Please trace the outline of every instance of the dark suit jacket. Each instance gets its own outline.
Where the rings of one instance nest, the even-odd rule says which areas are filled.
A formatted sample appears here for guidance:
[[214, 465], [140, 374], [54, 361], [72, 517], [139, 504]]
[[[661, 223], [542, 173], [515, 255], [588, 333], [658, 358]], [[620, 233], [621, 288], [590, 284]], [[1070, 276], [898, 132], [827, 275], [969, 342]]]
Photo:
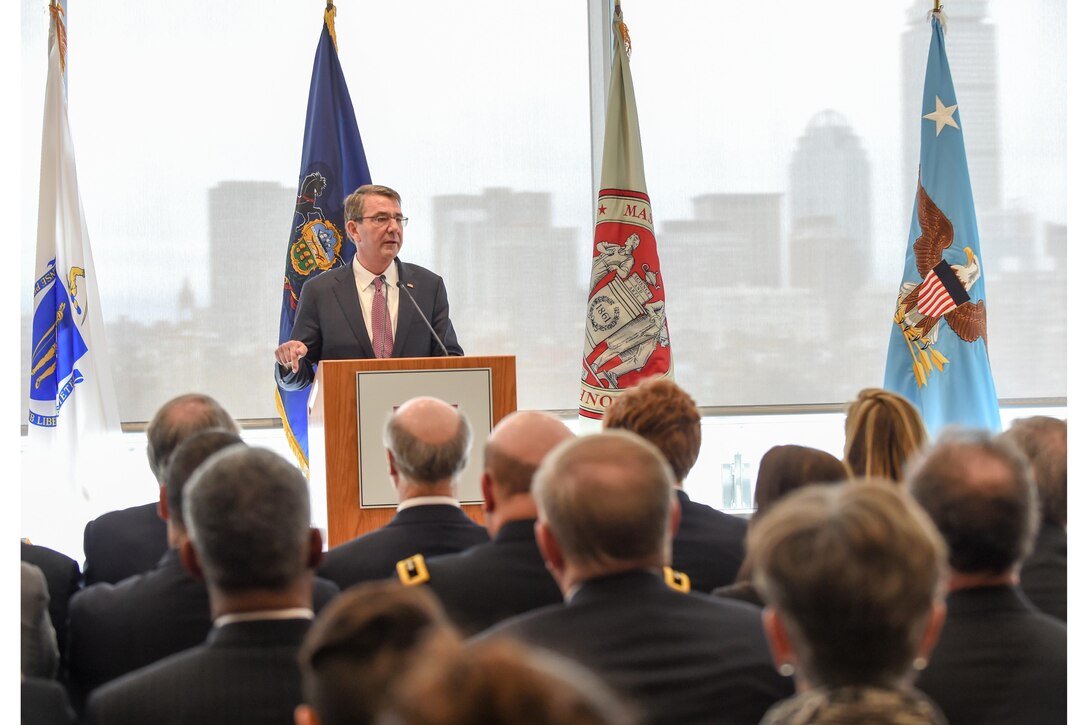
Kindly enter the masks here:
[[1067, 535], [1065, 529], [1057, 525], [1044, 522], [1040, 528], [1033, 552], [1023, 563], [1020, 574], [1020, 584], [1024, 593], [1033, 604], [1044, 613], [1055, 617], [1064, 622], [1067, 621]]
[[[183, 568], [177, 550], [169, 550], [154, 569], [127, 579], [116, 585], [102, 584], [91, 586], [73, 598], [70, 611], [71, 636], [69, 685], [73, 704], [81, 711], [87, 697], [93, 689], [116, 678], [204, 642], [212, 626], [208, 593], [204, 583], [194, 578]], [[314, 608], [317, 612], [339, 592], [338, 588], [328, 580], [318, 579], [314, 587]]]
[[615, 689], [632, 697], [647, 712], [649, 723], [704, 723], [749, 725], [757, 723], [770, 706], [793, 693], [792, 681], [777, 674], [763, 634], [760, 611], [745, 604], [716, 599], [699, 593], [682, 594], [666, 586], [660, 572], [640, 570], [590, 580], [577, 589], [567, 604], [542, 608], [508, 621], [483, 633], [481, 637], [511, 636], [578, 661], [598, 673]]
[[68, 702], [67, 695], [62, 685], [56, 680], [36, 678], [24, 678], [21, 684], [21, 725], [76, 725], [76, 716]]
[[1020, 725], [1066, 723], [1067, 674], [1066, 627], [1059, 621], [1041, 613], [1031, 605], [1017, 588], [998, 586], [953, 591], [947, 598], [947, 621], [927, 667], [918, 678], [915, 686], [935, 701], [952, 725]]
[[[321, 274], [303, 285], [291, 339], [303, 342], [309, 348], [306, 358], [313, 366], [300, 362], [297, 374], [276, 364], [276, 380], [284, 390], [300, 390], [312, 382], [316, 365], [323, 359], [371, 359], [375, 356], [361, 309], [352, 266], [348, 264]], [[446, 291], [441, 277], [420, 266], [396, 260], [399, 280], [410, 287], [409, 291], [451, 355], [464, 355], [451, 322]], [[442, 352], [405, 291], [400, 289], [398, 315], [392, 357], [441, 357]]]
[[534, 520], [511, 521], [500, 529], [492, 541], [480, 544], [460, 553], [426, 559], [430, 587], [439, 598], [453, 622], [467, 634], [475, 634], [510, 617], [547, 605], [563, 603], [562, 594], [546, 567], [537, 547], [534, 534]]
[[293, 710], [302, 700], [297, 652], [311, 621], [300, 619], [240, 622], [213, 629], [204, 645], [187, 650], [107, 684], [93, 693], [88, 704], [89, 723], [130, 725], [134, 723], [224, 725], [273, 723], [280, 725], [293, 722]]
[[43, 546], [29, 544], [24, 541], [21, 545], [21, 560], [34, 565], [41, 569], [45, 577], [49, 591], [49, 615], [55, 632], [60, 659], [59, 679], [66, 677], [67, 625], [70, 597], [79, 591], [81, 577], [78, 563], [66, 555]]
[[715, 588], [733, 583], [744, 557], [744, 541], [747, 530], [747, 522], [743, 519], [723, 513], [709, 506], [691, 501], [686, 492], [678, 489], [677, 494], [680, 503], [681, 517], [679, 528], [673, 542], [672, 567], [689, 575], [693, 589], [706, 593], [712, 592]]
[[158, 501], [151, 503], [106, 513], [86, 525], [84, 536], [84, 584], [88, 585], [101, 582], [116, 583], [130, 576], [144, 572], [154, 567], [167, 549], [167, 525], [158, 515]]
[[461, 551], [488, 540], [487, 531], [467, 517], [460, 508], [450, 505], [439, 504], [413, 507], [398, 512], [386, 526], [333, 548], [326, 555], [318, 570], [320, 575], [333, 581], [343, 590], [354, 584], [366, 581], [385, 579], [394, 576], [397, 562], [413, 555], [433, 556]]

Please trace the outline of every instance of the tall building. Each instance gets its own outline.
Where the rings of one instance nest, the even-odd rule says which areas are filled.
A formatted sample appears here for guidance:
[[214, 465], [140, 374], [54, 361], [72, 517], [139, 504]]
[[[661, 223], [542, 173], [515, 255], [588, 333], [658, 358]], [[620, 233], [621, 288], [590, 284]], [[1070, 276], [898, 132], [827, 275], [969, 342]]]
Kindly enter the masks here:
[[[988, 0], [957, 0], [944, 9], [948, 24], [946, 32], [946, 48], [955, 87], [976, 209], [981, 212], [1000, 208], [1003, 204], [997, 63], [996, 28], [988, 19]], [[927, 14], [932, 8], [931, 0], [916, 0], [907, 13], [907, 27], [902, 37], [903, 161], [905, 189], [911, 197], [917, 186], [921, 117], [924, 102], [927, 113], [935, 106], [935, 99], [923, 99], [922, 94], [931, 30]]]
[[871, 205], [870, 164], [859, 138], [842, 115], [832, 110], [823, 110], [811, 119], [792, 156], [789, 169], [790, 253], [790, 286], [817, 289], [842, 289], [844, 279], [865, 279], [871, 276]]
[[[552, 227], [551, 195], [545, 192], [518, 192], [508, 188], [486, 188], [482, 193], [435, 196], [433, 202], [435, 270], [442, 275], [450, 294], [451, 315], [460, 342], [467, 354], [516, 354], [520, 380], [545, 380], [559, 366], [570, 367], [570, 380], [577, 381], [584, 330], [588, 279], [574, 279], [578, 255], [591, 255], [590, 247], [580, 248], [575, 227]], [[548, 408], [577, 406], [577, 386], [572, 384], [570, 401], [557, 401], [546, 393], [526, 385], [519, 390], [519, 407]]]

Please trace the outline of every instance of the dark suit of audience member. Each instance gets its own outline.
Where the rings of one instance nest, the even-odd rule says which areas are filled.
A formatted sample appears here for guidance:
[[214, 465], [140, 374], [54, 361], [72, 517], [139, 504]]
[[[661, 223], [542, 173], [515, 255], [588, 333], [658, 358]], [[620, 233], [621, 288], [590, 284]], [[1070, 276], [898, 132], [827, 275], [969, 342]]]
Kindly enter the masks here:
[[21, 541], [21, 560], [34, 565], [41, 569], [45, 577], [49, 592], [49, 614], [56, 637], [60, 660], [58, 678], [62, 679], [66, 678], [68, 616], [69, 602], [72, 596], [80, 590], [81, 576], [79, 566], [75, 560], [50, 548]]
[[76, 716], [68, 702], [67, 695], [63, 686], [57, 680], [28, 677], [24, 677], [21, 683], [21, 725], [74, 725], [77, 721]]
[[994, 439], [982, 431], [946, 434], [909, 469], [907, 481], [912, 494], [925, 509], [948, 544], [950, 568], [946, 624], [926, 670], [919, 676], [917, 687], [932, 698], [948, 718], [950, 725], [981, 723], [1053, 723], [1066, 721], [1067, 634], [1064, 624], [1032, 607], [1016, 585], [1016, 572], [1036, 534], [1039, 514], [1031, 469], [1020, 451], [1007, 439]]
[[404, 561], [397, 568], [401, 581], [406, 584], [428, 584], [441, 601], [452, 620], [466, 633], [477, 633], [507, 618], [541, 607], [562, 602], [562, 594], [545, 565], [536, 543], [534, 532], [537, 508], [530, 492], [532, 478], [544, 456], [573, 433], [557, 416], [535, 411], [520, 411], [504, 417], [489, 435], [485, 448], [481, 488], [487, 525], [492, 540], [457, 554], [428, 559], [421, 567], [419, 557]]
[[[73, 598], [71, 609], [71, 642], [69, 672], [69, 685], [73, 702], [79, 710], [92, 690], [123, 675], [200, 644], [208, 638], [212, 624], [207, 586], [184, 569], [177, 549], [168, 550], [154, 569], [127, 579], [116, 585], [101, 584], [87, 588]], [[314, 612], [319, 611], [338, 594], [339, 590], [333, 583], [323, 579], [316, 579], [314, 590]]]
[[532, 490], [540, 512], [537, 535], [541, 551], [568, 602], [539, 609], [503, 623], [480, 635], [485, 638], [511, 636], [570, 658], [590, 668], [646, 712], [650, 723], [756, 723], [770, 706], [793, 692], [791, 683], [777, 674], [761, 630], [760, 611], [744, 604], [722, 601], [700, 593], [685, 593], [667, 585], [662, 573], [679, 517], [671, 469], [656, 447], [626, 431], [609, 431], [561, 443], [545, 460], [533, 480]]
[[1064, 622], [1067, 621], [1067, 533], [1063, 527], [1045, 522], [1041, 526], [1032, 553], [1024, 562], [1020, 571], [1020, 585], [1025, 595], [1039, 610]]
[[744, 557], [744, 540], [748, 525], [744, 519], [721, 512], [710, 506], [692, 501], [686, 492], [678, 489], [677, 496], [680, 504], [681, 516], [679, 528], [673, 542], [672, 567], [689, 575], [692, 589], [708, 593], [719, 587], [733, 583]]
[[206, 643], [121, 677], [93, 691], [87, 705], [89, 723], [289, 723], [302, 696], [297, 651], [312, 619], [312, 567], [320, 560], [322, 544], [318, 530], [310, 528], [309, 494], [306, 481], [295, 466], [271, 451], [233, 444], [208, 458], [185, 484], [183, 512], [187, 536], [181, 543], [180, 556], [186, 568], [207, 582], [214, 627]]
[[1035, 416], [1015, 420], [1001, 437], [1010, 441], [1028, 458], [1035, 480], [1041, 516], [1041, 524], [1031, 553], [1022, 564], [1020, 572], [1020, 584], [1024, 593], [1032, 603], [1042, 611], [1063, 621], [1067, 620], [1067, 421], [1046, 416]]
[[[154, 568], [168, 548], [166, 524], [161, 516], [160, 503], [155, 502], [107, 513], [86, 524], [84, 535], [84, 584], [88, 585], [101, 582], [114, 583]], [[170, 400], [155, 413], [147, 428], [147, 452], [150, 468], [160, 489], [159, 498], [163, 498], [162, 477], [171, 452], [187, 437], [202, 430], [219, 428], [238, 433], [237, 424], [215, 400], [203, 394], [186, 394]]]
[[660, 450], [669, 463], [677, 483], [681, 515], [679, 527], [672, 544], [672, 568], [689, 576], [691, 589], [707, 593], [733, 583], [744, 557], [744, 538], [748, 525], [744, 520], [718, 511], [709, 506], [691, 501], [689, 496], [681, 490], [683, 482], [698, 458], [701, 445], [701, 416], [691, 396], [669, 379], [659, 378], [645, 381], [628, 390], [607, 409], [602, 420], [603, 428], [628, 430], [646, 439]]
[[[454, 624], [467, 634], [475, 634], [508, 618], [540, 607], [563, 602], [562, 594], [547, 569], [536, 545], [533, 519], [509, 522], [500, 529], [494, 540], [459, 553], [426, 560], [427, 584], [435, 592]], [[401, 576], [403, 582], [412, 583], [409, 573]]]
[[400, 510], [386, 526], [329, 550], [319, 569], [319, 574], [337, 584], [342, 591], [355, 583], [396, 577], [396, 562], [415, 554], [430, 556], [459, 552], [488, 540], [486, 529], [472, 521], [458, 506], [456, 500], [438, 504], [417, 506]]
[[1067, 675], [1066, 628], [1061, 622], [1038, 611], [1014, 586], [972, 587], [952, 592], [947, 596], [947, 621], [927, 668], [919, 676], [917, 686], [939, 705], [951, 725], [959, 723], [1017, 724], [1066, 722]]
[[386, 526], [331, 549], [319, 570], [320, 575], [332, 580], [343, 590], [356, 583], [395, 577], [397, 562], [416, 554], [431, 556], [461, 551], [488, 539], [487, 531], [463, 514], [455, 497], [458, 478], [467, 462], [472, 432], [464, 415], [445, 402], [433, 398], [421, 397], [404, 402], [387, 421], [383, 437], [390, 466], [390, 475], [400, 503], [396, 515]]
[[56, 674], [59, 661], [59, 654], [54, 631], [48, 615], [49, 593], [44, 575], [36, 566], [21, 561], [21, 583], [20, 587], [21, 601], [20, 626], [21, 642], [21, 673], [32, 677], [53, 678]]
[[87, 523], [84, 533], [84, 583], [88, 585], [102, 582], [115, 583], [153, 568], [167, 550], [166, 523], [158, 516], [158, 502], [146, 504], [106, 513]]

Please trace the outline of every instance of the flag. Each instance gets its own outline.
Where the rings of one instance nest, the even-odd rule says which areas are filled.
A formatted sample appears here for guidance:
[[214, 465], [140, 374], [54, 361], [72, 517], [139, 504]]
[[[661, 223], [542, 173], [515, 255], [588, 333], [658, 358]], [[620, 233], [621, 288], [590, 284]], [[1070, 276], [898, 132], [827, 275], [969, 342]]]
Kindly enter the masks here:
[[628, 57], [630, 41], [618, 2], [614, 14], [612, 71], [607, 106], [600, 185], [597, 198], [593, 256], [587, 308], [579, 413], [582, 418], [599, 420], [615, 395], [646, 378], [672, 375], [671, 351], [665, 312], [665, 296], [644, 169], [638, 118]]
[[[34, 277], [29, 396], [28, 439], [40, 455], [48, 456], [49, 476], [75, 483], [81, 446], [86, 451], [98, 445], [97, 437], [120, 429], [92, 253], [77, 182], [74, 149], [68, 121], [64, 70], [67, 43], [62, 8], [54, 2], [50, 7], [51, 16], [42, 139], [37, 240]], [[79, 476], [84, 487], [89, 476]]]
[[[356, 247], [344, 230], [344, 198], [360, 186], [372, 183], [352, 104], [338, 57], [334, 24], [335, 8], [330, 4], [326, 9], [312, 72], [295, 209], [286, 257], [282, 296], [279, 343], [289, 340], [303, 284], [322, 272], [351, 263]], [[277, 387], [277, 407], [290, 445], [304, 471], [308, 471], [307, 402], [310, 390], [286, 391]]]
[[944, 19], [939, 11], [931, 12], [932, 34], [923, 93], [919, 174], [903, 275], [895, 309], [887, 358], [884, 387], [907, 398], [918, 407], [932, 435], [948, 424], [1000, 431], [997, 399], [988, 356], [987, 317], [981, 251], [958, 104], [945, 50]]

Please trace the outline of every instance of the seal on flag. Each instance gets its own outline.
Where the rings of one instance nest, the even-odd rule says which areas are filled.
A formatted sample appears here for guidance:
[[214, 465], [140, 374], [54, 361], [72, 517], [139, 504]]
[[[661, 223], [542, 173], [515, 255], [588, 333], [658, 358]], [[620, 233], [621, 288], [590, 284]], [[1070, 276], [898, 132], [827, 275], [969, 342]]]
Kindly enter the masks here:
[[913, 370], [918, 386], [924, 387], [935, 366], [939, 373], [949, 361], [936, 347], [940, 319], [944, 319], [951, 330], [966, 342], [973, 342], [981, 337], [987, 341], [985, 301], [970, 302], [968, 292], [981, 276], [980, 261], [970, 247], [964, 247], [966, 264], [951, 264], [943, 258], [944, 252], [953, 245], [954, 231], [952, 223], [931, 198], [919, 181], [917, 203], [920, 234], [913, 246], [918, 272], [922, 279], [920, 283], [904, 282], [901, 287], [893, 320], [900, 328], [914, 358]]
[[291, 290], [291, 309], [296, 309], [302, 284], [312, 273], [325, 271], [343, 265], [342, 251], [343, 235], [332, 220], [327, 218], [318, 202], [328, 183], [321, 173], [315, 171], [308, 174], [303, 181], [296, 199], [294, 231], [288, 255], [290, 262], [284, 282], [284, 290]]

